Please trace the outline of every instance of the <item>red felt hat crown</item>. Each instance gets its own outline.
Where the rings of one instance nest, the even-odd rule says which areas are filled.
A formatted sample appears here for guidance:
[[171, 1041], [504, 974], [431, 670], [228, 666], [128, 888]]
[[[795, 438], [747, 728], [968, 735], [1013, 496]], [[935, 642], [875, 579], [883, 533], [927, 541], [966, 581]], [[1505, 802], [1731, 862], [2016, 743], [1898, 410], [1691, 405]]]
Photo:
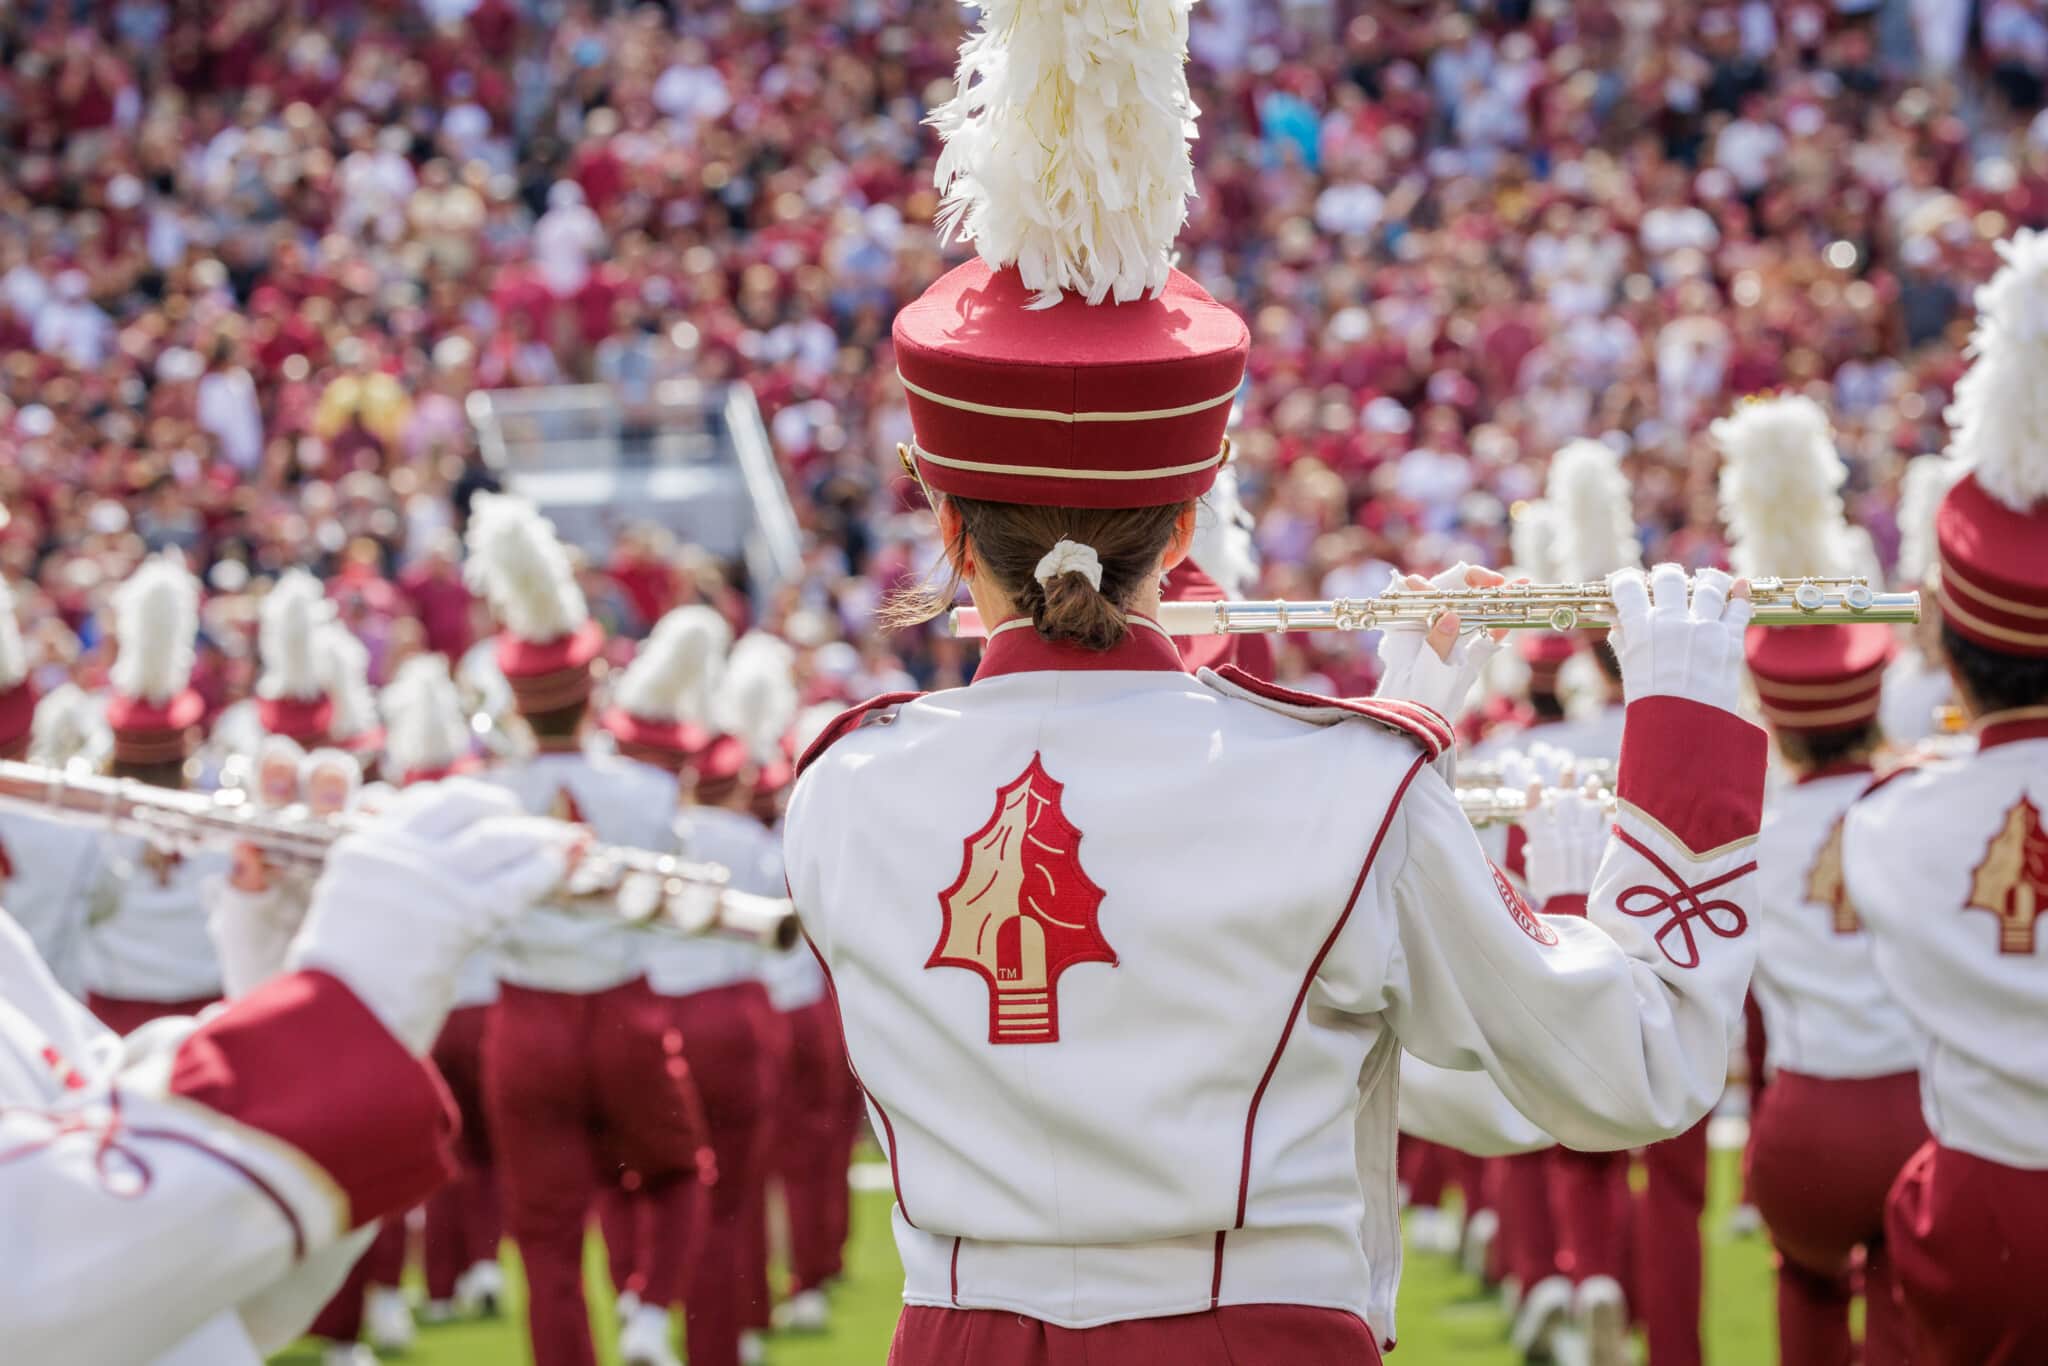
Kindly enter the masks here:
[[928, 488], [973, 499], [1063, 507], [1114, 508], [1166, 505], [1206, 492], [1225, 457], [1224, 433], [1250, 345], [1243, 320], [1183, 274], [1172, 271], [1158, 296], [1097, 307], [1070, 293], [1050, 308], [1033, 309], [1034, 295], [1013, 267], [994, 271], [978, 259], [949, 272], [897, 315], [894, 326], [895, 355], [915, 431], [914, 460]]
[[257, 714], [259, 722], [267, 733], [292, 739], [304, 745], [318, 745], [326, 742], [333, 711], [331, 700], [325, 695], [309, 699], [283, 697], [258, 699]]
[[2048, 657], [2048, 500], [2037, 501], [2025, 512], [2015, 511], [1986, 492], [1972, 473], [1961, 478], [1942, 500], [1935, 518], [1939, 561], [1937, 595], [1945, 623], [1965, 638], [1997, 652], [2028, 657]]
[[191, 754], [195, 729], [206, 713], [205, 701], [197, 692], [187, 687], [161, 704], [115, 692], [109, 699], [105, 718], [114, 735], [113, 756], [118, 763], [151, 764], [181, 761]]
[[1811, 734], [1861, 727], [1877, 718], [1884, 674], [1897, 646], [1890, 627], [1869, 622], [1785, 630], [1751, 627], [1745, 637], [1745, 655], [1765, 719], [1777, 730]]
[[39, 694], [30, 679], [24, 678], [12, 687], [0, 692], [0, 747], [13, 746], [31, 733]]
[[514, 695], [515, 705], [522, 714], [538, 714], [561, 709], [585, 700], [592, 690], [591, 663], [602, 650], [605, 638], [603, 628], [593, 620], [586, 620], [576, 629], [550, 641], [536, 642], [502, 631], [497, 639], [496, 659]]

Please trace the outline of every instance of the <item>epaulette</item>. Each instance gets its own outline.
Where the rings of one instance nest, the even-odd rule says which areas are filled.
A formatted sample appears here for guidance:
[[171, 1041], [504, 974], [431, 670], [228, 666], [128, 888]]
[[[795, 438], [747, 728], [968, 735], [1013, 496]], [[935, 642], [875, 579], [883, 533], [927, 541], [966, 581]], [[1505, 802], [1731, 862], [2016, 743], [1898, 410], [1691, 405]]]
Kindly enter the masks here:
[[923, 696], [923, 692], [900, 691], [882, 694], [849, 708], [831, 721], [816, 737], [797, 760], [794, 777], [800, 777], [807, 768], [837, 741], [854, 731], [870, 725], [886, 725], [892, 723], [900, 707]]
[[1361, 718], [1418, 743], [1431, 763], [1455, 746], [1454, 730], [1441, 714], [1421, 703], [1397, 699], [1355, 698], [1327, 698], [1262, 681], [1234, 666], [1227, 665], [1218, 670], [1202, 670], [1196, 677], [1217, 690], [1318, 726]]

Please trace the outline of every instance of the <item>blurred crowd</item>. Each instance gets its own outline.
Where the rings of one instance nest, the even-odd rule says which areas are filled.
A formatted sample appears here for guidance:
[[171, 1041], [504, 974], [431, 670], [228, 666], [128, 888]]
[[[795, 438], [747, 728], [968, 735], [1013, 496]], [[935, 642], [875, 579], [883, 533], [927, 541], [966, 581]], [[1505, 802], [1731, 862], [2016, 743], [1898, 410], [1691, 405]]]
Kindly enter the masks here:
[[[808, 543], [802, 576], [767, 603], [768, 623], [840, 654], [840, 690], [956, 680], [963, 653], [937, 634], [879, 637], [870, 622], [880, 596], [933, 561], [932, 531], [895, 459], [910, 429], [888, 352], [891, 316], [962, 253], [930, 231], [936, 139], [921, 121], [947, 93], [965, 9], [942, 0], [746, 0], [713, 6], [506, 0], [19, 0], [0, 11], [0, 491], [13, 518], [0, 543], [49, 675], [102, 676], [106, 590], [150, 549], [181, 547], [211, 588], [200, 680], [218, 706], [249, 687], [253, 594], [282, 568], [305, 563], [325, 576], [381, 677], [418, 648], [461, 652], [483, 626], [454, 560], [467, 495], [491, 484], [462, 405], [470, 390], [604, 380], [629, 402], [652, 375], [686, 372], [755, 386]], [[1648, 550], [1702, 565], [1724, 554], [1703, 426], [1746, 392], [1795, 387], [1827, 405], [1853, 472], [1851, 511], [1889, 554], [1897, 473], [1905, 457], [1939, 447], [1974, 286], [1991, 274], [1995, 238], [2048, 220], [2048, 0], [1466, 0], [1202, 0], [1192, 20], [1199, 184], [1181, 265], [1248, 318], [1255, 341], [1233, 441], [1271, 595], [1375, 592], [1393, 570], [1505, 558], [1506, 509], [1534, 493], [1556, 446], [1592, 434], [1625, 451]], [[743, 574], [622, 522], [617, 544], [584, 568], [593, 605], [628, 635], [682, 600], [750, 612]], [[1353, 643], [1295, 641], [1282, 649], [1281, 674], [1319, 687], [1367, 683]]]

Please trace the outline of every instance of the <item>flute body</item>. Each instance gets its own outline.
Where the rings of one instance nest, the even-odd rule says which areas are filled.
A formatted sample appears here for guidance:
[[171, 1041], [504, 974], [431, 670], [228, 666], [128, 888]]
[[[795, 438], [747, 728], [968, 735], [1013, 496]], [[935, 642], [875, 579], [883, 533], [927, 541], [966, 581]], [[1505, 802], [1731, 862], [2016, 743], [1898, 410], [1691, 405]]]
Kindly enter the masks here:
[[[1561, 631], [1612, 626], [1616, 618], [1612, 595], [1604, 581], [1572, 584], [1525, 584], [1466, 589], [1392, 590], [1373, 598], [1312, 601], [1267, 600], [1163, 603], [1157, 622], [1171, 636], [1372, 630], [1396, 624], [1430, 625], [1447, 612], [1457, 612], [1464, 629], [1544, 629]], [[1921, 618], [1918, 592], [1877, 592], [1862, 578], [1751, 579], [1752, 625], [1793, 626], [1866, 622], [1912, 624]], [[962, 606], [951, 613], [952, 632], [965, 638], [988, 634], [975, 608]]]
[[[303, 807], [262, 810], [239, 791], [187, 792], [72, 770], [0, 760], [0, 806], [64, 822], [134, 836], [165, 849], [223, 849], [246, 843], [287, 869], [317, 869], [338, 840], [362, 824], [351, 816], [315, 817]], [[780, 948], [792, 947], [800, 933], [790, 901], [737, 891], [728, 886], [729, 871], [720, 865], [684, 861], [670, 854], [592, 843], [582, 849], [557, 893], [567, 905], [632, 926], [672, 933], [740, 938]]]

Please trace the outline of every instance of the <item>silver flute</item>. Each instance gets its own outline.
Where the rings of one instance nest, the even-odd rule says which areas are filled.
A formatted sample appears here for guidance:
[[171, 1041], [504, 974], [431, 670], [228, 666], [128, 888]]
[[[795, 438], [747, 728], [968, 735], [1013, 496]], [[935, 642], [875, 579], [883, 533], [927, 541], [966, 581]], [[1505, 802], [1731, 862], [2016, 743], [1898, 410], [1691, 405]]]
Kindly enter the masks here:
[[[1306, 631], [1366, 631], [1403, 623], [1430, 627], [1444, 614], [1455, 611], [1464, 630], [1529, 629], [1567, 630], [1614, 625], [1615, 604], [1605, 581], [1568, 584], [1516, 584], [1462, 589], [1392, 589], [1373, 598], [1312, 601], [1268, 600], [1164, 603], [1157, 622], [1168, 634], [1188, 636]], [[1864, 578], [1751, 579], [1752, 624], [1777, 627], [1866, 622], [1908, 624], [1920, 621], [1919, 593], [1875, 591]], [[950, 615], [954, 635], [979, 638], [988, 634], [976, 608], [960, 607]]]
[[[1456, 772], [1456, 785], [1461, 789], [1485, 789], [1504, 788], [1507, 774], [1502, 763], [1490, 760], [1471, 760], [1460, 758]], [[1575, 758], [1566, 766], [1573, 780], [1564, 786], [1575, 786], [1587, 779], [1593, 780], [1599, 787], [1611, 789], [1617, 780], [1618, 765], [1614, 760]]]
[[[136, 837], [165, 850], [227, 849], [246, 843], [286, 870], [317, 870], [339, 839], [365, 825], [358, 815], [316, 816], [301, 806], [261, 809], [245, 793], [227, 788], [209, 794], [168, 789], [73, 769], [0, 761], [0, 807], [75, 825]], [[582, 846], [556, 894], [564, 904], [635, 927], [682, 935], [736, 938], [780, 948], [793, 947], [800, 933], [791, 901], [734, 890], [726, 867], [633, 848], [593, 843]]]

